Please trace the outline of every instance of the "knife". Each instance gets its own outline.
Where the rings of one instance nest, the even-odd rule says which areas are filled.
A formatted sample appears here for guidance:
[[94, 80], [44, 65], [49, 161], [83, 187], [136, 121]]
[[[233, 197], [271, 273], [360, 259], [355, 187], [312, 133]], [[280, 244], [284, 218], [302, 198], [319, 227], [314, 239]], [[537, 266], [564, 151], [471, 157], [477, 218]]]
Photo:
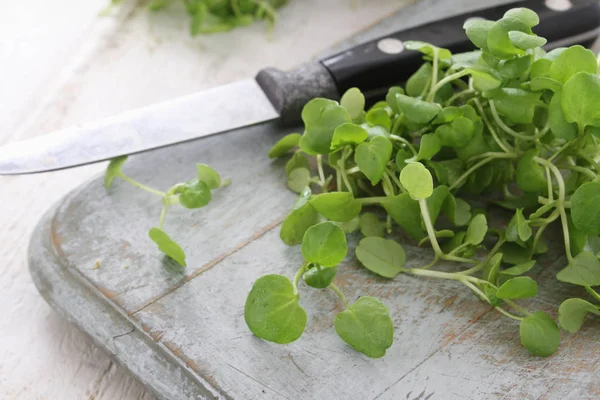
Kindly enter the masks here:
[[454, 53], [474, 49], [461, 27], [467, 18], [479, 17], [494, 20], [501, 18], [508, 9], [515, 7], [527, 7], [537, 12], [541, 23], [534, 29], [537, 34], [548, 39], [547, 49], [576, 44], [591, 45], [597, 37], [600, 24], [600, 3], [595, 0], [570, 1], [566, 0], [537, 0], [518, 2], [463, 14], [394, 33], [354, 47], [324, 59], [307, 63], [291, 71], [286, 72], [271, 68], [262, 69], [254, 79], [246, 79], [195, 94], [132, 111], [91, 123], [65, 129], [19, 142], [0, 147], [0, 174], [22, 174], [57, 170], [102, 161], [123, 155], [141, 152], [268, 121], [279, 120], [280, 124], [290, 126], [299, 123], [302, 106], [315, 97], [337, 99], [350, 87], [359, 87], [371, 103], [382, 97], [390, 86], [405, 81], [422, 64], [422, 56], [419, 52], [406, 50], [402, 41], [413, 40], [425, 41], [450, 50]]

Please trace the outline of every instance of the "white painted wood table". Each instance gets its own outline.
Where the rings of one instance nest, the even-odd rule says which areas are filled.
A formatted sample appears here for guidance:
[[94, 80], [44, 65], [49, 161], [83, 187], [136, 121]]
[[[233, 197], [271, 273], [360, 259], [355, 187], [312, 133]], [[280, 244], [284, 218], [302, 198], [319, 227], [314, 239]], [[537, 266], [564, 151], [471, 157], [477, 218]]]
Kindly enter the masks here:
[[[400, 0], [292, 0], [282, 12], [271, 41], [260, 24], [228, 34], [190, 39], [187, 32], [187, 18], [181, 9], [152, 15], [141, 5], [129, 2], [106, 18], [97, 17], [109, 0], [24, 0], [0, 2], [0, 144], [27, 138], [45, 132], [171, 98], [252, 75], [265, 65], [289, 69], [342, 39], [384, 17], [404, 3]], [[68, 191], [102, 170], [103, 164], [43, 175], [0, 177], [0, 333], [0, 399], [150, 399], [149, 394], [82, 334], [59, 317], [42, 299], [31, 281], [26, 264], [26, 249], [32, 229], [44, 211]]]

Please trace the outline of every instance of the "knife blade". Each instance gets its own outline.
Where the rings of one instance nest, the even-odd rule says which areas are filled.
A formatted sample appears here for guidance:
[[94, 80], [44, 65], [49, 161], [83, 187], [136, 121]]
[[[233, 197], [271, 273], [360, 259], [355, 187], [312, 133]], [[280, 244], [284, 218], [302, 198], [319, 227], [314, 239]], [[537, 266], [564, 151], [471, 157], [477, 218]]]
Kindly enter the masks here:
[[339, 99], [341, 93], [351, 87], [359, 87], [371, 103], [383, 96], [388, 87], [406, 80], [423, 63], [420, 52], [404, 50], [403, 41], [410, 40], [426, 41], [454, 52], [468, 51], [474, 49], [461, 28], [467, 18], [479, 17], [492, 20], [499, 19], [509, 8], [526, 7], [538, 12], [541, 22], [533, 31], [548, 39], [548, 48], [576, 44], [591, 44], [597, 37], [600, 24], [600, 3], [594, 0], [566, 1], [537, 0], [512, 3], [471, 12], [394, 33], [354, 47], [324, 59], [308, 63], [286, 72], [271, 68], [262, 69], [254, 79], [242, 80], [188, 96], [132, 111], [98, 121], [57, 131], [27, 140], [0, 147], [0, 175], [44, 172], [107, 160], [122, 155], [133, 154], [277, 119], [286, 126], [299, 123], [302, 106], [315, 97]]

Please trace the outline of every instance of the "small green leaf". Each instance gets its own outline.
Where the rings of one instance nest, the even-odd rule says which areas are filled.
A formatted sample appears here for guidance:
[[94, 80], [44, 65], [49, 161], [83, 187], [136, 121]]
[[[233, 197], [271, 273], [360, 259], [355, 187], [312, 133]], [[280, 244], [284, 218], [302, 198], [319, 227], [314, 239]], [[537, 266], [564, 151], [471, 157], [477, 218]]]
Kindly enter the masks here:
[[331, 144], [332, 149], [341, 147], [345, 145], [352, 144], [358, 144], [364, 142], [368, 138], [368, 134], [366, 130], [359, 125], [354, 124], [350, 123], [346, 123], [339, 126], [335, 129]]
[[352, 194], [348, 192], [333, 192], [329, 193], [324, 193], [313, 197], [310, 201], [314, 208], [322, 215], [326, 218], [333, 221], [346, 222], [351, 220], [359, 214], [361, 210], [361, 203], [355, 200]]
[[332, 283], [337, 271], [337, 267], [324, 267], [320, 265], [316, 264], [309, 264], [309, 268], [303, 275], [303, 279], [308, 286], [315, 288], [322, 289], [328, 287]]
[[587, 314], [592, 313], [600, 316], [600, 311], [598, 307], [582, 299], [576, 298], [571, 298], [564, 301], [560, 306], [558, 312], [558, 320], [561, 328], [571, 333], [577, 332], [581, 327]]
[[308, 154], [326, 154], [330, 152], [332, 138], [335, 130], [339, 125], [352, 122], [351, 118], [347, 111], [335, 101], [321, 98], [317, 98], [308, 102], [304, 107], [302, 111], [302, 117], [305, 127], [305, 131], [299, 142], [301, 149]]
[[547, 41], [545, 38], [532, 34], [528, 34], [523, 32], [517, 31], [509, 31], [509, 37], [512, 44], [518, 48], [525, 50], [531, 49], [545, 45]]
[[565, 268], [558, 272], [557, 279], [560, 281], [582, 286], [600, 286], [600, 261], [594, 254], [584, 251], [575, 256], [570, 264]]
[[419, 162], [412, 162], [405, 167], [400, 174], [400, 181], [413, 199], [427, 199], [433, 192], [433, 179], [430, 172]]
[[538, 311], [533, 314], [523, 319], [520, 324], [520, 335], [522, 344], [526, 347], [529, 352], [536, 356], [546, 357], [554, 354], [557, 350], [560, 343], [560, 333], [557, 324], [545, 312]]
[[221, 179], [219, 174], [215, 170], [208, 166], [204, 164], [196, 164], [197, 168], [197, 179], [204, 182], [210, 189], [215, 189], [221, 187]]
[[406, 83], [406, 92], [409, 96], [414, 97], [419, 97], [423, 93], [424, 93], [431, 80], [432, 71], [432, 67], [430, 63], [423, 63], [415, 73], [410, 76]]
[[281, 275], [271, 274], [259, 278], [254, 284], [246, 300], [244, 311], [244, 317], [247, 325], [254, 335], [265, 340], [281, 344], [293, 342], [300, 337], [304, 330], [307, 322], [307, 316], [305, 311], [300, 305], [292, 283], [289, 279]]
[[277, 142], [269, 151], [268, 156], [271, 158], [278, 158], [284, 155], [294, 148], [294, 147], [298, 146], [300, 138], [301, 138], [301, 134], [297, 133], [292, 133], [287, 135], [286, 135]]
[[347, 90], [342, 97], [340, 101], [340, 105], [347, 111], [350, 117], [353, 121], [360, 118], [364, 112], [365, 104], [365, 98], [360, 89], [354, 87]]
[[371, 212], [366, 212], [361, 215], [359, 225], [361, 232], [365, 237], [385, 237], [385, 223], [382, 222], [377, 215]]
[[517, 164], [516, 175], [516, 181], [520, 188], [526, 192], [537, 193], [541, 193], [547, 190], [547, 184], [545, 170], [538, 163], [533, 160], [533, 157], [536, 156], [536, 149], [531, 149], [522, 156]]
[[400, 113], [399, 112], [397, 105], [396, 95], [399, 94], [403, 94], [405, 93], [401, 86], [393, 86], [391, 87], [390, 87], [386, 96], [386, 101], [391, 110], [396, 114]]
[[574, 226], [579, 230], [589, 235], [600, 236], [600, 182], [589, 182], [579, 186], [571, 198], [571, 214]]
[[298, 209], [302, 207], [306, 204], [307, 204], [310, 199], [312, 195], [311, 187], [307, 186], [300, 193], [292, 208], [294, 210]]
[[287, 175], [289, 176], [293, 170], [297, 169], [302, 168], [309, 170], [309, 161], [305, 154], [301, 153], [302, 152], [298, 152], [293, 154], [286, 164], [285, 169]]
[[361, 240], [356, 248], [356, 256], [361, 263], [369, 270], [377, 274], [387, 278], [393, 278], [400, 273], [404, 271], [404, 267], [406, 260], [406, 255], [404, 250], [400, 244], [393, 240], [384, 239], [379, 237], [366, 237]]
[[499, 114], [508, 118], [514, 123], [531, 124], [533, 120], [535, 110], [537, 106], [541, 104], [540, 100], [541, 92], [530, 92], [522, 89], [512, 88], [502, 88], [494, 92], [493, 97], [497, 110]]
[[555, 80], [561, 83], [565, 83], [578, 72], [587, 72], [592, 74], [596, 74], [598, 70], [598, 63], [594, 54], [591, 50], [587, 49], [580, 45], [575, 45], [566, 49], [558, 55], [558, 56], [552, 63], [550, 69], [550, 77]]
[[305, 168], [297, 168], [290, 172], [287, 183], [289, 189], [296, 193], [301, 193], [305, 187], [309, 185], [311, 180], [310, 171]]
[[391, 128], [391, 120], [389, 115], [385, 108], [372, 108], [366, 115], [365, 120], [371, 125], [376, 126], [380, 126], [388, 130]]
[[402, 170], [407, 164], [406, 160], [410, 160], [413, 156], [414, 155], [406, 150], [401, 149], [396, 153], [396, 157], [395, 162], [397, 171], [401, 173]]
[[497, 253], [485, 264], [482, 276], [484, 280], [485, 280], [493, 284], [496, 284], [501, 263], [503, 257], [503, 253]]
[[427, 160], [431, 159], [435, 155], [439, 152], [442, 146], [442, 142], [439, 137], [434, 134], [424, 134], [421, 139], [417, 156], [414, 161]]
[[410, 194], [404, 193], [393, 197], [389, 197], [383, 202], [381, 204], [396, 223], [414, 239], [418, 241], [425, 235], [425, 233], [422, 227], [422, 222], [420, 208], [418, 202], [411, 198]]
[[598, 75], [585, 72], [579, 72], [573, 76], [563, 85], [561, 101], [561, 105], [567, 122], [576, 123], [582, 129], [586, 126], [591, 126], [600, 127], [600, 107], [596, 106], [600, 103], [600, 78]]
[[337, 334], [348, 344], [360, 352], [372, 358], [378, 358], [384, 356], [388, 348], [392, 345], [394, 332], [393, 323], [390, 317], [388, 308], [379, 300], [372, 297], [366, 296], [360, 298], [356, 301], [347, 309], [336, 316], [334, 323]]
[[468, 223], [471, 218], [471, 206], [465, 201], [459, 198], [455, 198], [451, 193], [446, 198], [443, 205], [443, 210], [445, 214], [449, 219], [455, 226], [462, 226]]
[[538, 291], [537, 283], [532, 278], [525, 276], [520, 276], [508, 280], [500, 286], [496, 293], [497, 298], [504, 299], [521, 299], [535, 296]]
[[475, 128], [473, 123], [470, 119], [463, 117], [458, 117], [450, 124], [439, 125], [435, 132], [436, 136], [440, 138], [443, 146], [459, 148], [465, 146], [470, 141], [473, 136]]
[[537, 14], [532, 10], [527, 8], [521, 7], [515, 7], [507, 11], [504, 15], [505, 18], [514, 18], [519, 20], [531, 28], [539, 24], [539, 18]]
[[488, 32], [487, 39], [487, 49], [496, 57], [500, 59], [509, 59], [515, 56], [524, 54], [524, 50], [514, 46], [510, 39], [509, 34], [510, 31], [518, 31], [526, 33], [531, 33], [530, 26], [519, 19], [515, 18], [505, 17], [495, 22], [494, 22]]
[[390, 141], [384, 137], [379, 136], [371, 139], [370, 142], [361, 143], [356, 149], [355, 155], [354, 159], [359, 168], [367, 177], [371, 182], [372, 185], [376, 185], [381, 179], [392, 154], [393, 147]]
[[350, 220], [351, 221], [341, 222], [335, 222], [337, 225], [341, 227], [343, 231], [347, 234], [352, 233], [359, 229], [360, 222], [360, 218], [361, 217], [357, 216], [356, 217]]
[[111, 160], [106, 170], [104, 180], [104, 185], [106, 189], [110, 188], [115, 177], [119, 176], [121, 173], [121, 169], [124, 164], [127, 160], [129, 156], [121, 156]]
[[396, 95], [398, 109], [402, 112], [409, 121], [420, 124], [424, 124], [430, 121], [438, 115], [442, 108], [438, 103], [431, 103], [401, 94]]
[[488, 228], [487, 220], [484, 214], [477, 214], [471, 221], [467, 229], [465, 240], [469, 243], [473, 245], [477, 245], [481, 243], [484, 239], [487, 232]]
[[297, 208], [295, 208], [286, 218], [281, 226], [280, 235], [281, 240], [286, 244], [291, 246], [301, 244], [305, 233], [310, 227], [317, 224], [319, 220], [319, 215], [312, 205], [309, 202]]
[[187, 182], [182, 190], [181, 190], [179, 198], [179, 203], [184, 207], [191, 209], [204, 207], [209, 203], [212, 198], [212, 195], [209, 186], [203, 181], [196, 179], [194, 179]]
[[559, 91], [553, 95], [548, 108], [548, 121], [550, 125], [550, 128], [554, 136], [567, 140], [571, 140], [577, 138], [577, 125], [574, 123], [569, 123], [566, 119], [561, 104], [562, 93]]
[[323, 222], [309, 228], [304, 235], [302, 242], [302, 254], [307, 262], [319, 264], [325, 267], [330, 267], [335, 266], [342, 262], [348, 251], [345, 232], [339, 226], [331, 222]]
[[446, 202], [446, 199], [450, 194], [448, 187], [444, 185], [440, 185], [434, 189], [432, 195], [426, 200], [430, 218], [433, 225], [436, 221], [443, 207]]
[[516, 241], [519, 239], [522, 241], [526, 241], [530, 238], [532, 234], [532, 230], [529, 225], [529, 221], [524, 218], [522, 211], [524, 211], [520, 208], [516, 210], [515, 215], [511, 219], [508, 225], [506, 232], [506, 237], [507, 241]]
[[481, 49], [487, 49], [487, 41], [488, 33], [491, 28], [494, 24], [494, 21], [487, 20], [479, 18], [470, 18], [464, 23], [463, 28], [465, 30], [468, 37], [475, 46]]
[[530, 261], [525, 263], [515, 265], [515, 266], [500, 271], [500, 275], [515, 276], [521, 275], [527, 272], [533, 268], [536, 263], [535, 259]]
[[150, 239], [158, 246], [161, 252], [162, 252], [182, 266], [186, 267], [186, 257], [184, 252], [182, 248], [174, 241], [170, 238], [168, 234], [161, 229], [156, 227], [150, 229], [149, 234]]
[[505, 79], [519, 79], [523, 78], [525, 74], [529, 69], [531, 65], [532, 59], [532, 55], [527, 55], [515, 58], [503, 61], [499, 64], [498, 69], [501, 76]]
[[432, 122], [434, 124], [443, 124], [454, 121], [456, 119], [463, 116], [463, 110], [458, 107], [451, 106], [449, 107], [444, 107], [441, 111]]
[[451, 58], [453, 56], [449, 50], [432, 45], [432, 44], [420, 41], [405, 41], [404, 44], [407, 49], [419, 51], [423, 54], [432, 58], [434, 57], [436, 51], [440, 60], [446, 60]]

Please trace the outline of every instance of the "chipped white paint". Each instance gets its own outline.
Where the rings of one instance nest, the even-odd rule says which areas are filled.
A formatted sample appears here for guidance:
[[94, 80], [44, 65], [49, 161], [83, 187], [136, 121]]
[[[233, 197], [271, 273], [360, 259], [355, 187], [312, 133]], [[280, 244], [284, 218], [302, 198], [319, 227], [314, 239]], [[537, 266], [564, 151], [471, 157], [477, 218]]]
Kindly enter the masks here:
[[[270, 41], [260, 24], [230, 34], [192, 39], [187, 36], [187, 21], [181, 9], [152, 15], [131, 3], [107, 18], [97, 18], [109, 0], [0, 1], [0, 144], [157, 102], [252, 75], [265, 65], [290, 68], [388, 14], [399, 6], [400, 0], [359, 1], [343, 0], [295, 0], [285, 9]], [[0, 178], [0, 322], [0, 399], [150, 399], [144, 389], [78, 331], [59, 317], [41, 298], [32, 283], [26, 267], [26, 248], [31, 230], [45, 209], [71, 189], [100, 171], [103, 167], [98, 165], [50, 174]]]

